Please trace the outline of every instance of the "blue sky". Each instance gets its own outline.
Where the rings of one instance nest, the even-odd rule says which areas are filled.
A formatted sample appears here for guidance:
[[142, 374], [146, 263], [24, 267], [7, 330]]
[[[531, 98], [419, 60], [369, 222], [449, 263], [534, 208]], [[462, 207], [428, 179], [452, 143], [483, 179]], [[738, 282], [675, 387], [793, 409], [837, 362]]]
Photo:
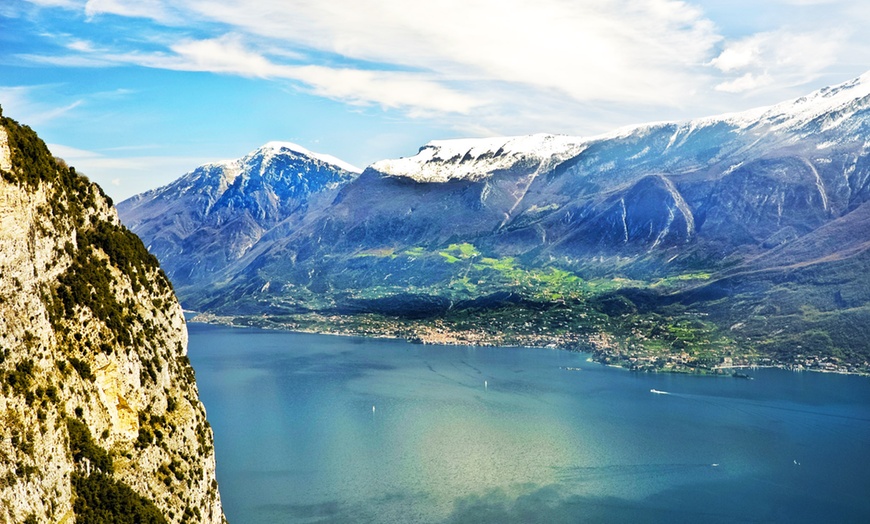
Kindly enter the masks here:
[[854, 78], [870, 69], [870, 5], [864, 0], [535, 0], [256, 0], [14, 0], [0, 4], [0, 102], [6, 115], [34, 127], [55, 152], [97, 182], [116, 200], [165, 184], [204, 162], [239, 157], [271, 140], [293, 141], [313, 151], [331, 154], [361, 167], [382, 158], [409, 156], [431, 139], [539, 133], [593, 135], [627, 125], [660, 120], [681, 120], [768, 105]]

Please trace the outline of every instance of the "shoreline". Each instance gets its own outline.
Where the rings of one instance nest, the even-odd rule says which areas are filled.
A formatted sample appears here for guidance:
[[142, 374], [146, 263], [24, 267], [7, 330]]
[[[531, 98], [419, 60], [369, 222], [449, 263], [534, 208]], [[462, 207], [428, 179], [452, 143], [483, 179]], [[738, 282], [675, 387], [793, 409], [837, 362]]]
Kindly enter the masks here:
[[[447, 330], [435, 330], [431, 327], [413, 323], [402, 331], [393, 326], [391, 332], [384, 326], [373, 323], [364, 329], [358, 324], [341, 329], [335, 329], [343, 321], [349, 321], [351, 317], [320, 317], [316, 320], [281, 322], [270, 317], [258, 316], [226, 316], [187, 311], [192, 316], [185, 321], [190, 322], [239, 328], [253, 328], [311, 334], [393, 340], [404, 340], [410, 343], [426, 345], [544, 349], [553, 349], [590, 354], [588, 361], [633, 372], [686, 374], [717, 377], [753, 378], [748, 375], [742, 376], [734, 370], [775, 368], [795, 372], [806, 371], [868, 377], [870, 373], [858, 370], [838, 369], [825, 369], [778, 361], [770, 356], [764, 356], [765, 363], [721, 364], [707, 368], [679, 363], [676, 356], [670, 356], [672, 365], [652, 366], [649, 361], [613, 348], [607, 342], [610, 337], [604, 333], [583, 337], [575, 336], [569, 341], [543, 337], [516, 337], [521, 339], [527, 338], [524, 344], [522, 340], [509, 342], [468, 332]], [[332, 320], [339, 324], [331, 324], [331, 329], [319, 326]]]

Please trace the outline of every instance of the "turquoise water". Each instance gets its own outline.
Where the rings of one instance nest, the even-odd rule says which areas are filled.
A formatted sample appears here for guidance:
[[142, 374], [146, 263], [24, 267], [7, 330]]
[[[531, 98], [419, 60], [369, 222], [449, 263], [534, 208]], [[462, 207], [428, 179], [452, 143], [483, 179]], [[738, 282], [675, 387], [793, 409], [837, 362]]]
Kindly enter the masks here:
[[587, 362], [587, 355], [556, 350], [425, 346], [396, 341], [261, 331], [190, 324], [190, 357], [215, 435], [217, 473], [226, 514], [231, 523], [338, 522], [738, 522], [870, 522], [870, 378], [764, 369], [752, 372], [754, 380], [632, 373]]

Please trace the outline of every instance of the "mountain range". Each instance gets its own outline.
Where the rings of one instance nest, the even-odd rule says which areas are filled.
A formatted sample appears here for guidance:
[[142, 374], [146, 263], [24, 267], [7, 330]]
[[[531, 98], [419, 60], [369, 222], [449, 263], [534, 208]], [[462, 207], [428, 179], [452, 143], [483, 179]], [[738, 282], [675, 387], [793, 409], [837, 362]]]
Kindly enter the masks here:
[[[638, 345], [722, 357], [738, 349], [798, 364], [808, 358], [867, 368], [870, 328], [870, 227], [870, 72], [857, 79], [766, 108], [679, 123], [667, 122], [630, 127], [592, 138], [546, 135], [431, 141], [410, 157], [378, 161], [361, 172], [342, 162], [287, 143], [270, 143], [240, 160], [202, 166], [169, 185], [129, 199], [117, 207], [124, 223], [140, 236], [165, 267], [185, 307], [216, 314], [241, 316], [364, 315], [398, 319], [443, 319], [464, 311], [463, 322], [507, 308], [534, 320], [541, 308], [566, 307], [589, 322], [572, 327], [616, 355]], [[676, 322], [696, 326], [683, 335], [639, 326]]]

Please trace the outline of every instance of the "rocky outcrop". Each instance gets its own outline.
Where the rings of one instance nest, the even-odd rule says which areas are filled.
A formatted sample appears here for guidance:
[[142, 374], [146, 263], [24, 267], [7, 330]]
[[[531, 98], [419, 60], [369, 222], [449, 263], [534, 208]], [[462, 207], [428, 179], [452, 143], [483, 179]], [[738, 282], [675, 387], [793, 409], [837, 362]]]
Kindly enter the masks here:
[[216, 479], [212, 435], [186, 353], [187, 337], [184, 316], [169, 281], [138, 238], [121, 225], [112, 204], [98, 187], [52, 156], [32, 130], [0, 115], [0, 329], [0, 523], [37, 522], [220, 522], [224, 521]]

